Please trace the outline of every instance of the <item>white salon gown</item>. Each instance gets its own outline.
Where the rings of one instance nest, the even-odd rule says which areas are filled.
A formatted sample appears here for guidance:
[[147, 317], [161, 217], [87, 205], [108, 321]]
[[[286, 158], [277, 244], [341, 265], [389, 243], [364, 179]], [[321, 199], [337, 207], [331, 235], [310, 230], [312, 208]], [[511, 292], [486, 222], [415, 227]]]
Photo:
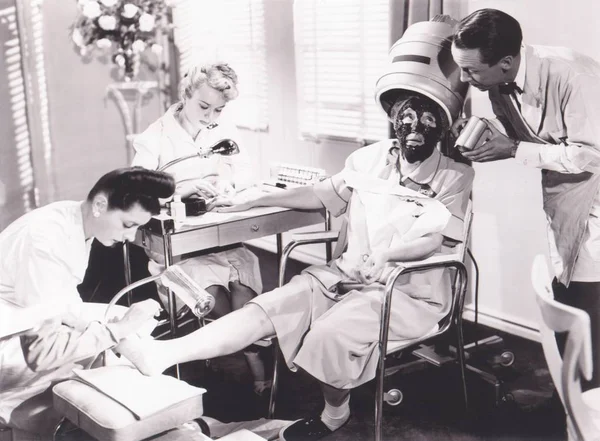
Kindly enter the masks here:
[[[22, 216], [0, 233], [0, 308], [7, 304], [39, 312], [39, 305], [48, 305], [48, 311], [70, 311], [79, 316], [82, 304], [77, 288], [83, 279], [88, 264], [90, 241], [85, 240], [80, 202], [64, 201], [50, 204]], [[0, 338], [0, 424], [30, 432], [48, 433], [59, 419], [51, 409], [50, 386], [56, 382], [69, 377], [76, 361], [82, 361], [116, 345], [106, 327], [98, 322], [91, 322], [77, 330], [66, 326], [56, 316], [44, 321], [45, 317], [40, 317], [40, 325], [35, 332], [22, 336]]]

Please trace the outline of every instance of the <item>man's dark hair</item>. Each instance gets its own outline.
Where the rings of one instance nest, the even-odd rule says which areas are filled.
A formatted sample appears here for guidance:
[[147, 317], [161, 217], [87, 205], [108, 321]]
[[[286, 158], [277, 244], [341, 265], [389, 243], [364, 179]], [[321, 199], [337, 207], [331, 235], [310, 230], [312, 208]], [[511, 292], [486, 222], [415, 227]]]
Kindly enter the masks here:
[[99, 193], [105, 194], [108, 200], [108, 209], [119, 209], [126, 211], [137, 203], [144, 209], [154, 215], [160, 213], [160, 205], [159, 198], [168, 198], [174, 193], [175, 185], [173, 177], [167, 173], [150, 170], [140, 167], [130, 167], [113, 170], [101, 177], [90, 191], [86, 200], [91, 201]]
[[520, 51], [522, 40], [522, 32], [518, 21], [511, 16], [501, 11], [493, 9], [482, 9], [474, 12], [460, 22], [453, 38], [453, 42], [458, 49], [479, 49], [481, 56], [481, 62], [491, 66], [497, 63], [504, 57], [509, 55], [516, 56]]

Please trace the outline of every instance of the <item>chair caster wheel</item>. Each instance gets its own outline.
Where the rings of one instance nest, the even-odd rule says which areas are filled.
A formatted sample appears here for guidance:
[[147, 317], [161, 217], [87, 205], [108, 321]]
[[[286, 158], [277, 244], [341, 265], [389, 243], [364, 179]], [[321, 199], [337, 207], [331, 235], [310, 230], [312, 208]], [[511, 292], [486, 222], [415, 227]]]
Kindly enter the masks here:
[[499, 359], [499, 363], [501, 366], [508, 367], [512, 366], [515, 360], [515, 356], [513, 352], [509, 351], [505, 351], [500, 355]]
[[496, 366], [509, 367], [514, 363], [515, 359], [514, 353], [510, 351], [505, 351], [498, 355], [494, 355], [489, 361], [492, 366]]
[[388, 404], [392, 406], [396, 406], [400, 404], [403, 400], [403, 395], [401, 391], [397, 389], [392, 389], [386, 393], [384, 393], [384, 401]]
[[506, 393], [502, 395], [499, 405], [508, 405], [515, 402], [515, 399], [513, 394], [511, 393]]

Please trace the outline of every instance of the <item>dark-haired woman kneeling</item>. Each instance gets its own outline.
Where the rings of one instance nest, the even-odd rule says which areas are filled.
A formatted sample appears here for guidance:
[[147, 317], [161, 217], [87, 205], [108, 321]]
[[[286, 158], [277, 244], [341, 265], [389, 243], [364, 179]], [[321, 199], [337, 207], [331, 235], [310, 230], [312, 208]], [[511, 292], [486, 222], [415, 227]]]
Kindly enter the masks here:
[[[32, 433], [49, 435], [60, 418], [52, 409], [50, 387], [58, 381], [68, 378], [76, 364], [118, 344], [122, 339], [136, 332], [158, 311], [159, 305], [153, 299], [135, 304], [120, 318], [107, 325], [91, 320], [77, 290], [86, 272], [91, 242], [94, 238], [107, 247], [134, 238], [137, 228], [147, 223], [152, 215], [160, 212], [159, 198], [171, 197], [175, 187], [173, 177], [164, 173], [134, 167], [115, 170], [106, 174], [98, 181], [84, 201], [64, 201], [52, 203], [23, 215], [0, 233], [0, 308], [40, 315], [40, 322], [34, 329], [20, 336], [0, 336], [0, 425]], [[48, 311], [46, 318], [39, 311]]]

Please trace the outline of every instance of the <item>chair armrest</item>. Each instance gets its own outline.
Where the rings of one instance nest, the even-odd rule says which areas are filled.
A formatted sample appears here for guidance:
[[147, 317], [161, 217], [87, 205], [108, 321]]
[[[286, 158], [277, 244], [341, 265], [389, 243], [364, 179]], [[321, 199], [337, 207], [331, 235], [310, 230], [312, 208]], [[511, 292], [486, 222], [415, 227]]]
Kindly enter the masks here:
[[[384, 361], [387, 346], [390, 317], [390, 307], [395, 284], [399, 277], [404, 274], [423, 270], [452, 267], [456, 269], [459, 280], [456, 291], [454, 292], [450, 310], [437, 331], [434, 335], [441, 334], [447, 330], [455, 316], [457, 310], [460, 314], [462, 310], [467, 287], [467, 271], [462, 258], [464, 254], [458, 253], [450, 253], [439, 255], [435, 255], [423, 260], [411, 262], [401, 262], [389, 275], [386, 281], [385, 293], [381, 309], [380, 336], [379, 340], [380, 348], [383, 352], [381, 356], [380, 363]], [[410, 342], [415, 344], [434, 336], [429, 334]]]
[[451, 253], [449, 254], [435, 255], [425, 259], [417, 261], [405, 262], [401, 262], [388, 276], [386, 282], [386, 295], [391, 295], [393, 286], [400, 275], [417, 271], [438, 268], [443, 268], [450, 267], [459, 268], [464, 271], [466, 270], [460, 253]]
[[327, 243], [337, 241], [339, 236], [339, 231], [318, 231], [320, 232], [296, 233], [292, 234], [291, 238], [291, 242], [298, 243], [298, 245], [302, 244], [315, 243]]
[[399, 265], [401, 268], [413, 270], [417, 268], [423, 267], [423, 269], [429, 268], [450, 266], [449, 264], [458, 262], [462, 263], [462, 259], [458, 253], [449, 253], [451, 254], [434, 255], [428, 258], [422, 260], [407, 262], [403, 262]]
[[330, 243], [338, 240], [339, 232], [337, 231], [323, 231], [321, 232], [297, 233], [292, 235], [292, 239], [283, 249], [279, 265], [279, 286], [283, 286], [284, 280], [285, 270], [288, 258], [293, 250], [297, 247], [303, 245], [325, 243]]

